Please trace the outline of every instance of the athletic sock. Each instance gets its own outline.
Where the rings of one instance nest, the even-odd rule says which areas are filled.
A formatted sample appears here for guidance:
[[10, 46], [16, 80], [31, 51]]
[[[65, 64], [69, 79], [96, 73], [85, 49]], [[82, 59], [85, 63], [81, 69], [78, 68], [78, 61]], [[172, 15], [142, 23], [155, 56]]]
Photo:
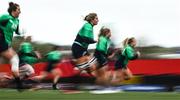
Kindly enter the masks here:
[[22, 91], [20, 90], [23, 89], [22, 82], [19, 77], [15, 77], [16, 87], [18, 91]]
[[57, 87], [57, 83], [53, 83], [52, 88], [55, 90], [60, 89]]

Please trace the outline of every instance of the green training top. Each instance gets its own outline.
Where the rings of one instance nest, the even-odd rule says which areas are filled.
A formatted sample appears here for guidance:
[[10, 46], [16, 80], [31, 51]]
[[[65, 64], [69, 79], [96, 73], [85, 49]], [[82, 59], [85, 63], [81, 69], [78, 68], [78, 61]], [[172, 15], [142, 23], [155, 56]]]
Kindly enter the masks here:
[[18, 18], [15, 18], [10, 15], [7, 14], [5, 15], [0, 16], [0, 28], [3, 32], [4, 34], [5, 40], [8, 44], [10, 46], [12, 42], [13, 34], [15, 32], [18, 34], [17, 32], [19, 24], [19, 22]]
[[129, 45], [127, 45], [122, 52], [122, 54], [125, 58], [123, 62], [123, 65], [126, 66], [127, 66], [129, 60], [133, 60], [137, 58], [137, 55], [133, 47]]
[[38, 59], [35, 52], [34, 51], [32, 45], [28, 42], [23, 42], [20, 46], [19, 52], [18, 53], [20, 60], [20, 64], [25, 63], [29, 64], [33, 64], [37, 62]]
[[96, 50], [102, 51], [103, 53], [107, 55], [108, 51], [109, 48], [111, 43], [110, 39], [106, 38], [108, 37], [100, 36], [98, 42], [96, 46]]
[[27, 42], [23, 42], [20, 46], [19, 52], [20, 51], [24, 53], [31, 53], [33, 51], [33, 47], [32, 47], [31, 43]]
[[38, 61], [38, 57], [37, 59], [35, 52], [30, 53], [32, 54], [28, 54], [24, 53], [26, 54], [22, 53], [20, 56], [19, 54], [20, 64], [24, 63], [31, 64], [31, 65], [37, 62]]
[[[81, 37], [84, 37], [94, 40], [94, 37], [93, 28], [92, 24], [88, 23], [85, 23], [78, 33]], [[82, 41], [81, 45], [86, 48], [88, 47], [89, 43], [83, 42]]]
[[54, 51], [52, 51], [47, 54], [47, 60], [50, 61], [56, 61], [61, 59], [62, 57], [62, 55], [60, 51], [56, 50]]

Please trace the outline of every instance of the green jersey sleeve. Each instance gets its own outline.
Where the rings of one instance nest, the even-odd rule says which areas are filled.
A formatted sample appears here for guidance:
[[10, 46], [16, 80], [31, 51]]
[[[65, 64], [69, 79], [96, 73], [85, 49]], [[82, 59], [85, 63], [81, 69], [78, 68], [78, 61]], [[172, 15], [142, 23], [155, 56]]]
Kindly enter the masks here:
[[2, 15], [0, 18], [0, 25], [2, 26], [6, 26], [6, 25], [11, 17], [8, 15]]

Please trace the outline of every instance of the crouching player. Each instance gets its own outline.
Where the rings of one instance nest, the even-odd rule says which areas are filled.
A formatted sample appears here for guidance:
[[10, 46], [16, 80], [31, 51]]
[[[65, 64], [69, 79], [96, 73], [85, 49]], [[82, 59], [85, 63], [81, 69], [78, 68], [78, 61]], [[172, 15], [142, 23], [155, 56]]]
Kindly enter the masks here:
[[35, 52], [30, 42], [23, 42], [22, 44], [21, 42], [20, 48], [18, 53], [20, 60], [20, 66], [19, 71], [20, 69], [20, 75], [21, 79], [24, 79], [29, 77], [33, 75], [34, 75], [34, 70], [32, 65], [37, 62], [38, 59], [42, 57], [40, 55], [36, 50]]

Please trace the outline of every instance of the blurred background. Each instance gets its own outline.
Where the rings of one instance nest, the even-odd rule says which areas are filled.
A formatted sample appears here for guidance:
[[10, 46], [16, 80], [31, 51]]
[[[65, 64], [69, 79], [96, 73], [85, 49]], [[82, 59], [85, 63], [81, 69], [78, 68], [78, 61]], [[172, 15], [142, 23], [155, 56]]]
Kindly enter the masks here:
[[[128, 65], [135, 77], [128, 81], [124, 81], [119, 88], [126, 91], [180, 91], [180, 43], [179, 39], [180, 35], [180, 0], [30, 0], [26, 1], [20, 0], [0, 0], [0, 14], [7, 13], [8, 2], [12, 1], [18, 3], [21, 9], [20, 22], [20, 30], [25, 32], [24, 36], [32, 36], [32, 44], [35, 50], [39, 51], [42, 55], [46, 55], [50, 51], [56, 46], [59, 46], [63, 55], [63, 61], [59, 63], [58, 67], [63, 70], [63, 75], [60, 80], [61, 86], [63, 82], [64, 83], [70, 83], [75, 84], [74, 87], [83, 88], [76, 84], [82, 84], [93, 86], [92, 85], [94, 82], [94, 77], [86, 75], [79, 76], [75, 75], [74, 66], [71, 62], [72, 57], [71, 50], [71, 46], [79, 30], [84, 23], [83, 19], [88, 13], [93, 12], [97, 13], [99, 18], [99, 24], [94, 27], [95, 38], [97, 41], [99, 30], [102, 26], [109, 27], [112, 31], [112, 36], [113, 46], [112, 44], [113, 49], [122, 49], [122, 42], [125, 38], [130, 37], [135, 37], [138, 42], [137, 48], [141, 53], [141, 57], [137, 60], [131, 61]], [[0, 74], [10, 73], [10, 70], [8, 62], [2, 58], [0, 58]], [[47, 61], [42, 58], [34, 65], [37, 75], [43, 70], [40, 68], [45, 66], [43, 63]], [[15, 36], [13, 44], [14, 49], [18, 51], [20, 44], [23, 40], [24, 37]], [[114, 61], [118, 58], [115, 57], [108, 63], [111, 69], [114, 65]], [[95, 45], [90, 45], [90, 52], [93, 53]], [[48, 79], [43, 82], [49, 82]]]

